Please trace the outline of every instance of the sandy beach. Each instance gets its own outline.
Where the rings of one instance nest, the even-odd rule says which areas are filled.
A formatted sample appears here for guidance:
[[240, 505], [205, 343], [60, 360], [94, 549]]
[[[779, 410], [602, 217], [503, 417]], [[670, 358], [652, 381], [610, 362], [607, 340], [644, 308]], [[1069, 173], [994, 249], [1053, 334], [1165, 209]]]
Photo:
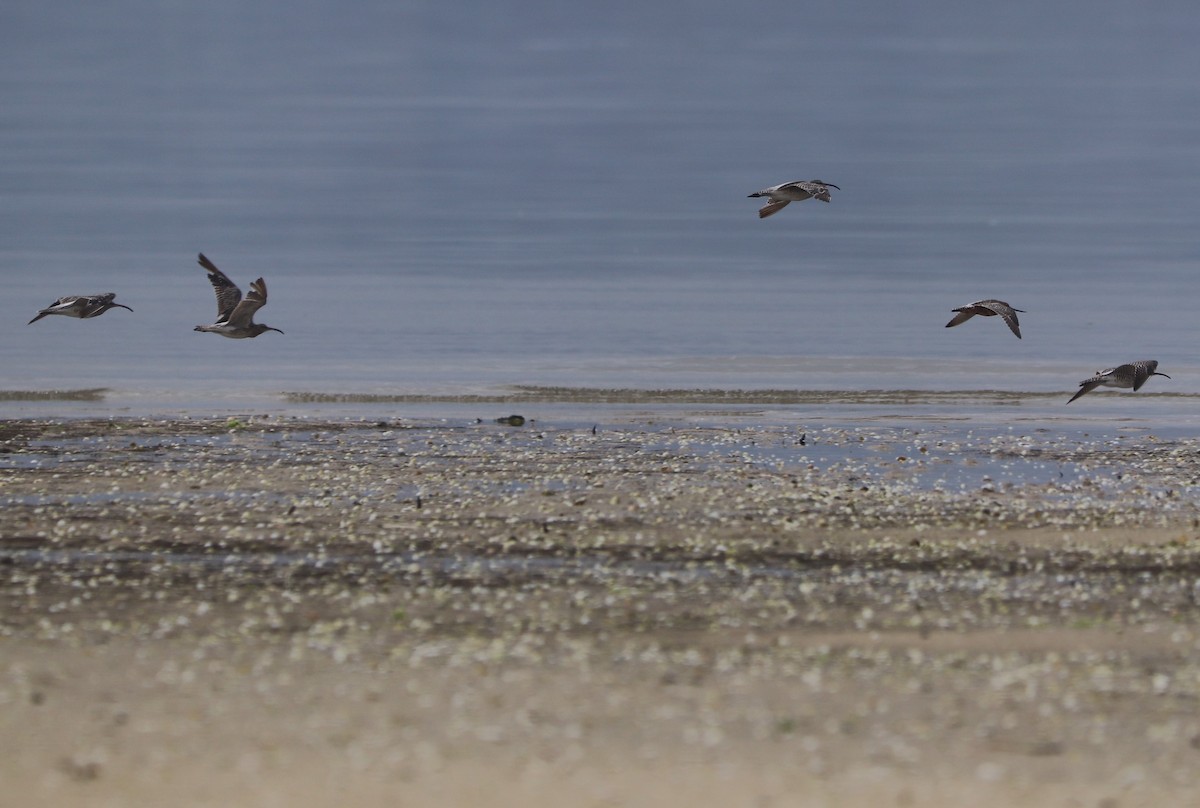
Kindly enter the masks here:
[[193, 419], [34, 419], [0, 422], [0, 705], [0, 805], [691, 805], [695, 806], [994, 805], [1128, 806], [1200, 804], [1200, 651], [1196, 483], [1200, 478], [1200, 444], [1141, 431], [1115, 436], [786, 425], [657, 417], [574, 424], [217, 417]]

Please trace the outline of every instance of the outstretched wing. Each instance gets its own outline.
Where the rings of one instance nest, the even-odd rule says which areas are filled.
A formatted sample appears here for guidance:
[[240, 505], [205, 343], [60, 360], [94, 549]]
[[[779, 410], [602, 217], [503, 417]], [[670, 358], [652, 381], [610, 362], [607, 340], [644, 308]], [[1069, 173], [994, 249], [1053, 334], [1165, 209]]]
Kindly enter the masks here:
[[31, 324], [46, 316], [69, 310], [81, 310], [85, 302], [85, 297], [74, 296], [65, 296], [58, 299], [45, 308], [39, 311], [37, 315], [26, 324]]
[[1148, 379], [1153, 374], [1157, 367], [1158, 363], [1156, 360], [1140, 360], [1129, 364], [1133, 374], [1133, 390], [1137, 391]]
[[975, 304], [986, 308], [998, 315], [1002, 317], [1004, 321], [1017, 338], [1021, 338], [1019, 323], [1016, 312], [1011, 306], [1004, 302], [996, 300], [987, 300]]
[[267, 303], [267, 290], [264, 279], [260, 277], [250, 284], [250, 290], [246, 296], [232, 311], [227, 320], [228, 324], [234, 327], [244, 327], [252, 323], [254, 314]]
[[831, 198], [828, 187], [824, 183], [813, 181], [799, 181], [792, 183], [793, 187], [803, 191], [811, 196], [811, 197], [827, 203], [831, 202]]
[[214, 289], [217, 302], [218, 316], [215, 324], [221, 324], [227, 322], [242, 299], [242, 291], [202, 253], [198, 257], [198, 264], [208, 272], [208, 278]]
[[947, 328], [959, 325], [975, 316], [974, 305], [960, 308], [952, 309], [952, 311], [958, 312], [953, 319], [946, 324]]
[[102, 294], [92, 295], [81, 297], [80, 312], [80, 318], [89, 318], [98, 316], [112, 307], [112, 303], [116, 294], [111, 292]]
[[1068, 400], [1068, 404], [1082, 396], [1090, 392], [1102, 384], [1105, 379], [1105, 376], [1097, 376], [1080, 383], [1080, 389]]
[[771, 201], [762, 206], [758, 212], [759, 218], [765, 218], [770, 216], [777, 212], [789, 204], [790, 200], [780, 200], [776, 201]]

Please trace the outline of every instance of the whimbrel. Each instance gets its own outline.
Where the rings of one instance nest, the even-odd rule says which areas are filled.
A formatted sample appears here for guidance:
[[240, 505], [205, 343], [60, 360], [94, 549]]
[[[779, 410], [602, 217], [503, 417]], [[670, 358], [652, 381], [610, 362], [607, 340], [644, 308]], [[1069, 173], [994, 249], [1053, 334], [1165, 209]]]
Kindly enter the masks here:
[[760, 218], [765, 218], [777, 212], [793, 201], [802, 201], [813, 197], [828, 204], [831, 200], [829, 188], [841, 190], [838, 186], [819, 180], [798, 180], [770, 187], [751, 194], [747, 198], [768, 197], [769, 201], [762, 206], [758, 212]]
[[97, 317], [112, 308], [118, 307], [133, 311], [130, 307], [113, 302], [115, 297], [115, 293], [110, 292], [104, 294], [61, 297], [39, 312], [28, 324], [31, 324], [48, 315], [61, 315], [83, 319]]
[[208, 273], [208, 278], [214, 288], [218, 307], [218, 317], [214, 325], [196, 325], [195, 331], [214, 333], [233, 339], [253, 338], [267, 331], [283, 332], [279, 329], [253, 322], [253, 315], [267, 303], [267, 290], [263, 277], [251, 282], [249, 293], [243, 298], [241, 290], [201, 252], [198, 257], [198, 262]]
[[1068, 400], [1068, 404], [1096, 388], [1102, 386], [1118, 388], [1132, 388], [1135, 392], [1145, 383], [1150, 376], [1157, 375], [1171, 378], [1165, 374], [1155, 371], [1159, 363], [1155, 360], [1139, 360], [1100, 371], [1090, 378], [1080, 382], [1080, 389]]
[[974, 316], [1001, 316], [1012, 332], [1020, 339], [1021, 335], [1016, 312], [1026, 313], [1022, 310], [1015, 309], [1005, 302], [993, 299], [988, 299], [975, 302], [963, 307], [953, 309], [951, 310], [958, 313], [946, 326], [947, 328], [959, 325]]

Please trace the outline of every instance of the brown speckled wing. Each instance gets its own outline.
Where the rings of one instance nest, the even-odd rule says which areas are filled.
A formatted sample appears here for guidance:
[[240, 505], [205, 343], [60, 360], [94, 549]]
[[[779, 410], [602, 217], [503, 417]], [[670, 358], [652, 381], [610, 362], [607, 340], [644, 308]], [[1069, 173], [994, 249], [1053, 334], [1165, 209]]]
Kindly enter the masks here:
[[198, 255], [198, 262], [208, 273], [208, 278], [213, 287], [217, 302], [218, 316], [215, 324], [227, 322], [242, 298], [242, 292], [234, 283], [203, 254]]

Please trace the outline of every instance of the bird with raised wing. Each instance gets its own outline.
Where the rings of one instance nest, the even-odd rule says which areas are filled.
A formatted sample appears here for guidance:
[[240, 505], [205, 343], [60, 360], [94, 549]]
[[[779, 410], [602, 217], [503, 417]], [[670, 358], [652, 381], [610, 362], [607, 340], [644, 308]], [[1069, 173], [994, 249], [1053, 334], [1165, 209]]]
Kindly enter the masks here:
[[61, 297], [39, 312], [28, 324], [31, 324], [49, 315], [61, 315], [81, 319], [97, 317], [112, 308], [120, 307], [132, 311], [130, 307], [114, 302], [115, 293], [110, 292], [104, 294]]
[[758, 214], [761, 219], [772, 215], [794, 201], [802, 201], [812, 198], [828, 203], [831, 201], [830, 188], [841, 190], [838, 186], [819, 180], [798, 180], [769, 187], [748, 195], [748, 198], [768, 197], [768, 201], [759, 209]]
[[1080, 382], [1080, 389], [1068, 400], [1068, 404], [1097, 388], [1103, 386], [1117, 388], [1137, 390], [1152, 376], [1157, 375], [1172, 378], [1168, 375], [1155, 371], [1159, 363], [1155, 360], [1140, 360], [1099, 371], [1090, 378]]
[[1010, 329], [1017, 338], [1021, 338], [1019, 323], [1016, 312], [1025, 313], [1024, 310], [1015, 309], [1005, 302], [993, 299], [988, 299], [975, 302], [963, 307], [951, 309], [958, 314], [946, 324], [947, 328], [957, 326], [975, 316], [1001, 316]]
[[267, 303], [267, 290], [264, 279], [260, 277], [250, 284], [250, 290], [244, 298], [240, 289], [202, 253], [198, 255], [198, 264], [208, 272], [208, 278], [214, 289], [218, 308], [218, 319], [211, 325], [197, 325], [195, 331], [214, 333], [233, 339], [253, 338], [267, 331], [283, 332], [279, 329], [253, 322], [254, 314]]

